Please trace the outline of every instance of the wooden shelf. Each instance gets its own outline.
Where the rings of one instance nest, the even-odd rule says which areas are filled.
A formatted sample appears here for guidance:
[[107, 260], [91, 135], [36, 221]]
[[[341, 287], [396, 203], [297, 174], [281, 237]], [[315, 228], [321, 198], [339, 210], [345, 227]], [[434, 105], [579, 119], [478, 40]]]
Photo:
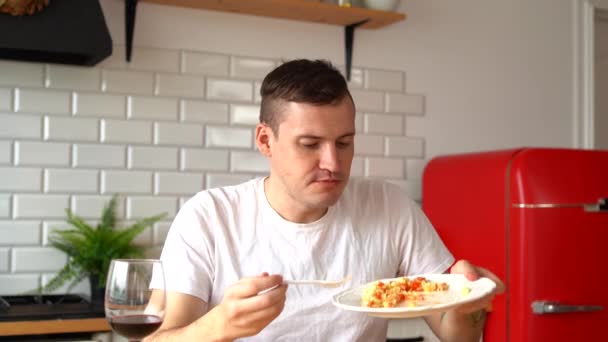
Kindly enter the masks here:
[[350, 81], [354, 33], [355, 28], [374, 29], [383, 27], [405, 19], [406, 15], [401, 13], [382, 11], [353, 7], [346, 8], [316, 0], [125, 0], [126, 36], [126, 59], [129, 63], [131, 59], [133, 37], [137, 5], [140, 1], [157, 4], [242, 14], [301, 21], [312, 22], [342, 26], [345, 30], [345, 56], [346, 78]]
[[73, 333], [88, 332], [106, 332], [111, 330], [106, 318], [92, 318], [90, 319], [67, 319], [49, 320], [29, 321], [7, 322], [0, 322], [0, 336], [15, 336], [24, 335], [47, 334]]
[[368, 29], [377, 29], [406, 19], [406, 15], [401, 13], [381, 11], [355, 7], [345, 8], [332, 4], [309, 0], [139, 0], [145, 2], [158, 4], [234, 13], [311, 22], [345, 26], [367, 20], [367, 22], [358, 27]]

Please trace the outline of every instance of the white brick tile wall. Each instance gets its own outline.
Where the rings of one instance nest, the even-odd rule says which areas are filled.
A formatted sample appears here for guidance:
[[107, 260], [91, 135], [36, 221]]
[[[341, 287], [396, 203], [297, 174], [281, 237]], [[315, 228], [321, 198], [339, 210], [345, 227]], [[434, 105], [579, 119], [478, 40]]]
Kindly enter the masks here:
[[261, 98], [260, 91], [262, 82], [257, 81], [255, 82], [254, 83], [254, 102], [257, 104], [261, 103]]
[[94, 193], [98, 192], [99, 184], [99, 171], [95, 170], [84, 170], [62, 169], [46, 169], [44, 173], [44, 191], [52, 193]]
[[205, 170], [220, 171], [228, 171], [229, 152], [225, 150], [216, 150], [188, 148], [181, 149], [181, 164], [180, 169], [186, 171], [201, 171]]
[[155, 194], [166, 195], [184, 195], [182, 194], [192, 195], [204, 189], [203, 184], [203, 175], [198, 173], [189, 173], [167, 172], [160, 172], [155, 174]]
[[39, 286], [40, 278], [39, 274], [0, 274], [0, 284], [3, 284], [0, 287], [0, 295], [12, 295], [22, 293], [27, 290], [31, 290], [35, 289]]
[[69, 207], [69, 195], [52, 195], [42, 194], [38, 195], [30, 194], [15, 194], [13, 200], [13, 216], [15, 219], [48, 218], [65, 218], [65, 208]]
[[36, 63], [26, 63], [0, 60], [0, 79], [0, 85], [17, 86], [32, 86], [39, 87], [43, 86], [44, 76], [44, 65]]
[[418, 201], [422, 200], [422, 190], [421, 192], [422, 186], [421, 181], [417, 180], [389, 180], [389, 181], [398, 185], [403, 188], [406, 194], [412, 199]]
[[9, 88], [0, 88], [0, 111], [12, 111], [13, 108], [12, 101], [13, 94], [12, 96], [12, 90]]
[[105, 120], [102, 120], [100, 124], [100, 137], [102, 142], [115, 143], [152, 143], [152, 123], [144, 121]]
[[207, 89], [206, 87], [207, 98], [211, 99], [220, 100], [247, 101], [249, 102], [253, 100], [253, 86], [251, 82], [229, 80], [211, 79], [207, 79]]
[[403, 72], [399, 71], [394, 71], [374, 70], [366, 69], [365, 86], [368, 90], [369, 89], [392, 91], [401, 92], [404, 90], [404, 76]]
[[203, 129], [202, 125], [196, 124], [177, 123], [165, 122], [157, 122], [154, 126], [154, 143], [162, 145], [181, 145], [202, 146], [203, 138]]
[[66, 91], [45, 90], [31, 89], [17, 89], [16, 92], [17, 103], [16, 107], [16, 111], [30, 113], [53, 114], [58, 114], [67, 115], [71, 113], [71, 94]]
[[206, 179], [206, 188], [208, 189], [226, 186], [239, 184], [248, 180], [252, 179], [252, 175], [232, 174], [207, 174]]
[[180, 210], [186, 202], [192, 198], [192, 196], [186, 197], [180, 196], [178, 206]]
[[209, 53], [204, 53], [188, 51], [184, 51], [182, 54], [182, 71], [187, 73], [203, 74], [217, 76], [228, 76], [229, 73], [230, 57], [225, 55]]
[[178, 117], [178, 103], [177, 99], [149, 97], [130, 97], [130, 104], [128, 114], [129, 118], [148, 120], [156, 119], [163, 120], [170, 120], [175, 121]]
[[117, 193], [125, 194], [130, 193], [134, 193], [143, 194], [152, 193], [153, 180], [152, 179], [153, 175], [152, 172], [134, 171], [101, 171], [101, 193], [106, 193], [110, 194]]
[[[151, 246], [153, 242], [153, 227], [148, 227], [148, 228], [135, 237], [133, 240], [134, 245], [141, 246]], [[133, 221], [126, 221], [124, 222], [125, 226], [126, 227], [135, 223], [134, 219]]]
[[359, 155], [384, 155], [384, 137], [380, 136], [364, 135], [359, 134], [355, 136], [355, 153]]
[[[71, 197], [71, 208], [74, 213], [86, 219], [99, 219], [103, 208], [108, 204], [112, 197], [113, 196], [93, 195], [76, 195]], [[118, 197], [116, 207], [116, 214], [117, 218], [121, 219], [125, 217], [125, 201], [123, 197]]]
[[252, 147], [253, 133], [252, 129], [221, 127], [210, 127], [208, 126], [206, 130], [205, 139], [207, 147], [223, 147], [244, 148], [248, 148]]
[[83, 144], [73, 144], [73, 166], [85, 168], [89, 167], [110, 168], [122, 168], [126, 167], [126, 147], [119, 145], [105, 145]]
[[[93, 68], [48, 64], [0, 61], [0, 208], [0, 292], [18, 293], [48, 280], [64, 263], [44, 266], [48, 260], [44, 246], [48, 246], [48, 234], [56, 229], [67, 229], [64, 209], [68, 207], [96, 226], [103, 207], [114, 194], [119, 194], [119, 217], [128, 218], [121, 226], [133, 223], [137, 218], [167, 212], [171, 215], [136, 239], [137, 244], [156, 246], [147, 254], [157, 258], [176, 210], [195, 193], [203, 188], [237, 184], [267, 174], [269, 161], [253, 148], [254, 126], [258, 123], [261, 80], [281, 58], [226, 55], [211, 52], [135, 47], [132, 62], [124, 61], [125, 46], [116, 45], [112, 56]], [[405, 71], [354, 67], [348, 84], [357, 105], [357, 148], [351, 171], [351, 176], [384, 178], [401, 185], [414, 199], [420, 196], [424, 157], [424, 96], [405, 93]], [[30, 261], [13, 269], [13, 262], [24, 260]], [[88, 283], [77, 285], [87, 292]], [[17, 249], [20, 257], [12, 257]]]
[[406, 175], [408, 180], [417, 180], [421, 181], [424, 171], [425, 166], [426, 168], [427, 161], [423, 159], [406, 159]]
[[187, 122], [198, 122], [221, 123], [228, 123], [228, 104], [222, 103], [207, 102], [195, 100], [181, 100], [181, 120]]
[[364, 168], [365, 163], [364, 162], [364, 158], [360, 157], [354, 157], [351, 166], [351, 177], [363, 177], [365, 174]]
[[54, 248], [44, 247], [19, 247], [12, 250], [11, 261], [11, 269], [15, 272], [30, 272], [53, 271], [61, 269], [65, 264], [67, 260], [67, 256], [62, 252]]
[[239, 78], [248, 78], [261, 79], [265, 77], [276, 65], [275, 61], [269, 60], [251, 58], [233, 57], [231, 59], [231, 76]]
[[162, 96], [171, 96], [184, 97], [201, 98], [205, 96], [205, 78], [198, 76], [161, 73], [162, 74], [157, 74], [155, 94]]
[[12, 142], [10, 141], [4, 141], [0, 140], [0, 165], [5, 164], [10, 164], [12, 161]]
[[177, 170], [178, 164], [178, 149], [171, 147], [155, 147], [133, 146], [128, 147], [128, 168], [137, 169], [150, 169], [173, 170]]
[[76, 140], [85, 141], [99, 141], [99, 125], [98, 120], [85, 118], [59, 117], [46, 116], [44, 119], [44, 140], [57, 140], [72, 141]]
[[371, 177], [376, 177], [394, 179], [404, 179], [404, 161], [400, 159], [376, 158], [367, 158], [365, 168], [366, 166], [366, 176]]
[[68, 143], [46, 142], [16, 141], [14, 144], [14, 156], [16, 165], [37, 165], [60, 166], [68, 166], [70, 163], [70, 146]]
[[42, 223], [42, 246], [49, 246], [49, 239], [53, 232], [57, 231], [68, 230], [71, 226], [67, 222], [58, 220], [44, 220]]
[[40, 116], [17, 113], [0, 113], [0, 138], [25, 138], [40, 139], [42, 134], [42, 120]]
[[351, 89], [351, 94], [355, 103], [357, 111], [384, 112], [384, 95], [382, 92], [361, 90], [355, 89]]
[[0, 221], [0, 245], [39, 245], [41, 241], [41, 225], [39, 221]]
[[[351, 74], [350, 81], [348, 81], [348, 85], [349, 89], [353, 89], [362, 88], [364, 84], [364, 73], [363, 69], [358, 68], [354, 67], [351, 67]], [[337, 66], [337, 69], [341, 71], [341, 72], [344, 76], [346, 79], [346, 70], [344, 65], [339, 65], [341, 66]]]
[[244, 105], [236, 104], [230, 106], [230, 120], [232, 124], [252, 125], [255, 126], [259, 121], [260, 105]]
[[390, 156], [418, 157], [424, 157], [424, 140], [421, 138], [399, 137], [387, 137], [387, 155]]
[[1, 248], [0, 246], [0, 272], [6, 272], [10, 271], [9, 260], [9, 249], [7, 248]]
[[102, 70], [102, 90], [107, 92], [114, 93], [152, 95], [154, 87], [154, 78], [153, 73], [149, 72], [130, 71], [118, 70]]
[[364, 119], [365, 123], [365, 132], [374, 134], [397, 135], [402, 135], [404, 128], [404, 120], [403, 116], [399, 115], [392, 114], [388, 115], [384, 114], [366, 114]]
[[[96, 66], [109, 69], [127, 69], [129, 64], [126, 60], [125, 55], [126, 57], [126, 47], [123, 45], [113, 45], [112, 50], [112, 54], [105, 59], [101, 61]], [[133, 52], [137, 49], [138, 48], [133, 46], [132, 51]], [[132, 54], [131, 64], [133, 61], [134, 57], [133, 53]]]
[[37, 192], [41, 191], [42, 170], [38, 168], [5, 167], [0, 167], [0, 191], [14, 191]]
[[257, 151], [253, 152], [242, 152], [232, 151], [230, 157], [231, 167], [231, 171], [236, 172], [269, 172], [269, 163], [267, 158]]
[[101, 117], [122, 118], [126, 118], [126, 97], [121, 95], [83, 93], [76, 93], [74, 97], [74, 114], [78, 116], [94, 116]]
[[169, 231], [171, 224], [170, 222], [159, 222], [154, 225], [153, 230], [153, 243], [156, 245], [163, 245], [165, 241]]
[[11, 216], [10, 212], [11, 208], [11, 195], [5, 194], [0, 194], [0, 218], [7, 218]]
[[[90, 292], [90, 287], [89, 282], [87, 277], [70, 289], [70, 293], [81, 294], [88, 296]], [[56, 274], [56, 273], [41, 273], [41, 279], [42, 285], [46, 285]], [[69, 282], [60, 287], [56, 290], [50, 293], [57, 294], [63, 294], [68, 293], [68, 289], [70, 286]]]
[[405, 125], [406, 129], [406, 136], [424, 137], [426, 134], [426, 127], [425, 129], [426, 118], [424, 117], [407, 116]]
[[177, 199], [173, 197], [129, 197], [127, 200], [127, 219], [138, 219], [165, 213], [170, 217], [172, 217], [176, 214], [177, 208]]
[[[163, 71], [172, 72], [179, 72], [179, 51], [168, 49], [149, 48], [141, 47], [134, 47], [132, 51], [132, 58], [130, 62], [126, 64], [127, 68], [135, 70]], [[125, 55], [123, 51], [118, 51], [122, 53], [117, 56], [122, 62], [126, 62], [124, 58]], [[116, 66], [120, 66], [119, 62]]]
[[355, 118], [355, 129], [357, 134], [362, 134], [360, 133], [364, 132], [364, 114], [362, 113], [356, 113]]
[[392, 93], [388, 93], [386, 97], [386, 102], [387, 106], [386, 111], [393, 113], [402, 113], [418, 115], [422, 115], [424, 111], [424, 96], [420, 95], [411, 95]]
[[60, 89], [79, 90], [88, 90], [92, 91], [99, 90], [101, 86], [101, 72], [98, 68], [66, 66], [54, 64], [47, 65], [47, 70], [45, 84], [47, 87]]

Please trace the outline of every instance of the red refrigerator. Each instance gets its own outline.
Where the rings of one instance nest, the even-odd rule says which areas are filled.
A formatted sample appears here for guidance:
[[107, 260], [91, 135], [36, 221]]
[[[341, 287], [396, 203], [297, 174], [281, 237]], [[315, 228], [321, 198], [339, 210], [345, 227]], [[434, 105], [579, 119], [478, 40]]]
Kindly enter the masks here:
[[423, 209], [448, 247], [458, 259], [466, 259], [491, 270], [506, 282], [507, 292], [495, 299], [484, 333], [484, 342], [608, 341], [608, 151], [537, 148], [507, 150], [442, 156], [430, 160], [423, 174]]

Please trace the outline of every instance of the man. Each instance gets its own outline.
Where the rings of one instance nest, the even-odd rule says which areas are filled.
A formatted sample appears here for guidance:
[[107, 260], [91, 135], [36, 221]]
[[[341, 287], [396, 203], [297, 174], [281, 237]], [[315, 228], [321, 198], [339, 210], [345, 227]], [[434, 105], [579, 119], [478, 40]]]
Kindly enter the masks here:
[[[256, 146], [270, 162], [270, 176], [234, 186], [202, 191], [186, 203], [174, 220], [161, 256], [165, 266], [167, 282], [167, 304], [165, 320], [151, 341], [230, 341], [243, 338], [258, 341], [382, 341], [386, 338], [387, 320], [335, 308], [330, 299], [337, 291], [313, 286], [283, 285], [283, 279], [339, 279], [352, 274], [352, 285], [363, 284], [377, 279], [416, 274], [445, 272], [454, 261], [421, 210], [396, 186], [382, 181], [348, 180], [354, 152], [355, 106], [343, 77], [333, 66], [323, 61], [295, 60], [277, 67], [263, 80], [260, 122], [256, 128]], [[428, 317], [427, 322], [443, 341], [478, 341], [483, 327], [484, 311], [494, 294], [465, 307]], [[495, 275], [461, 260], [451, 268], [452, 273], [463, 273], [472, 279], [487, 275], [502, 285]]]

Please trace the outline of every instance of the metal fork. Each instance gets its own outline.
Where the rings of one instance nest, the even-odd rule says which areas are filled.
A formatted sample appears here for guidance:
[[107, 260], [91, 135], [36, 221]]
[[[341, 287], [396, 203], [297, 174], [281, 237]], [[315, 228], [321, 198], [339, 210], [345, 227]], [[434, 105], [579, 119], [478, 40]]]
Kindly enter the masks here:
[[[284, 280], [283, 283], [290, 285], [315, 285], [326, 288], [336, 288], [341, 286], [352, 279], [352, 275], [349, 275], [339, 280]], [[275, 289], [280, 285], [275, 285], [275, 286], [265, 289], [259, 292], [258, 295], [262, 295]]]
[[327, 288], [335, 288], [341, 286], [352, 279], [352, 275], [349, 275], [340, 280], [284, 280], [284, 283], [290, 285], [316, 285]]

